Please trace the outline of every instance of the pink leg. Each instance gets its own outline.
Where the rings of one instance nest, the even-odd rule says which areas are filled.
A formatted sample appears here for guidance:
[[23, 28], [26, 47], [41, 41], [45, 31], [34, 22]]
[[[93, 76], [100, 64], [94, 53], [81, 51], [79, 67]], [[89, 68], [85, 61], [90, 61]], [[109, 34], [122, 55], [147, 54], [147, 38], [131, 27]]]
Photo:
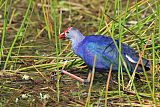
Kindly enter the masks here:
[[88, 75], [87, 80], [86, 82], [90, 82], [91, 80], [92, 74], [91, 70]]
[[72, 78], [77, 80], [83, 83], [85, 82], [85, 80], [75, 75], [68, 72], [64, 70], [61, 70], [61, 72], [71, 77]]

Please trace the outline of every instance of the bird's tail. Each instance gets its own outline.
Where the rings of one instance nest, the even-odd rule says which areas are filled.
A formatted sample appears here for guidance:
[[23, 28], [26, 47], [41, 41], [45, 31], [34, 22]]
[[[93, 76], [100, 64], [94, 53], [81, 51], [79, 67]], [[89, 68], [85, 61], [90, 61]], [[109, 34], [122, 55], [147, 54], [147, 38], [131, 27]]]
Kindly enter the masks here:
[[148, 71], [150, 70], [150, 65], [151, 65], [149, 61], [149, 60], [143, 58], [141, 64], [140, 65], [141, 67], [144, 66], [145, 70]]
[[[150, 65], [151, 65], [149, 61], [149, 60], [142, 58], [142, 61], [138, 66], [136, 70], [138, 72], [144, 71], [143, 70], [143, 66], [145, 70], [145, 71], [149, 71], [150, 69]], [[131, 70], [132, 72], [135, 68], [137, 64], [138, 63], [132, 63], [131, 66], [132, 66], [132, 70]]]

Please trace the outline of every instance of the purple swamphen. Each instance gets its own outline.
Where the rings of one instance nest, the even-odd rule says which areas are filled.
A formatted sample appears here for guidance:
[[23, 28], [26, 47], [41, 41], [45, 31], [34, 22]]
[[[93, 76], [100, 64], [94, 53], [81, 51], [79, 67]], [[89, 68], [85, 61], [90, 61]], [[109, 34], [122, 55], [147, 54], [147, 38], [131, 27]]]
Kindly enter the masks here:
[[[94, 59], [95, 54], [96, 56], [96, 62], [95, 67], [96, 71], [100, 70], [102, 71], [109, 70], [110, 68], [111, 63], [112, 65], [112, 71], [118, 71], [118, 59], [119, 53], [112, 39], [112, 38], [104, 36], [105, 35], [93, 35], [85, 36], [78, 30], [72, 27], [69, 27], [60, 34], [59, 34], [58, 38], [61, 39], [66, 39], [64, 38], [70, 39], [73, 52], [78, 56], [83, 59], [83, 61], [87, 64], [89, 68], [91, 68], [93, 67]], [[139, 58], [139, 57], [134, 50], [127, 45], [123, 43], [121, 45], [121, 54], [124, 60], [125, 61], [129, 72], [131, 73], [133, 72]], [[143, 58], [136, 71], [138, 72], [143, 71], [142, 66], [143, 64], [145, 69], [145, 70], [149, 70], [149, 65], [150, 67], [149, 61]], [[62, 73], [66, 74], [82, 82], [90, 81], [91, 73], [88, 74], [90, 74], [87, 79], [87, 80], [82, 79], [64, 70], [62, 70]], [[122, 65], [122, 70], [125, 71], [127, 71], [126, 70], [123, 64]], [[117, 46], [119, 45], [119, 41], [115, 39]]]

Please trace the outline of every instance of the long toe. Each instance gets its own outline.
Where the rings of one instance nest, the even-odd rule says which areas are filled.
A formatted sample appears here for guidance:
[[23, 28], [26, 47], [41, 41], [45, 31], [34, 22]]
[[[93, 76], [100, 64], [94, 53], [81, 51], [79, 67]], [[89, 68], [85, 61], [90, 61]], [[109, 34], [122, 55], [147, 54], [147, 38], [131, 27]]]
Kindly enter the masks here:
[[84, 85], [88, 85], [90, 82], [89, 83], [88, 79], [82, 79], [85, 81], [83, 83]]

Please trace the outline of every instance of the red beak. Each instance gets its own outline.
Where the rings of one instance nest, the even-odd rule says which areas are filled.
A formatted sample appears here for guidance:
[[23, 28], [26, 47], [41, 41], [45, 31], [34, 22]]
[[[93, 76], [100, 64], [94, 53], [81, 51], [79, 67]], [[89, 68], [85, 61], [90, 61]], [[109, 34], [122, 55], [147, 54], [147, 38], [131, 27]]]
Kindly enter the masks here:
[[66, 37], [65, 32], [66, 32], [72, 27], [69, 27], [66, 29], [60, 34], [58, 36], [59, 39], [65, 39]]
[[65, 39], [66, 37], [64, 32], [63, 32], [57, 36], [59, 37], [57, 38], [61, 39]]

